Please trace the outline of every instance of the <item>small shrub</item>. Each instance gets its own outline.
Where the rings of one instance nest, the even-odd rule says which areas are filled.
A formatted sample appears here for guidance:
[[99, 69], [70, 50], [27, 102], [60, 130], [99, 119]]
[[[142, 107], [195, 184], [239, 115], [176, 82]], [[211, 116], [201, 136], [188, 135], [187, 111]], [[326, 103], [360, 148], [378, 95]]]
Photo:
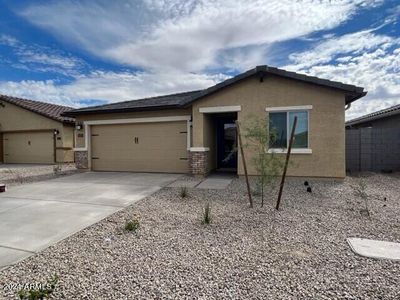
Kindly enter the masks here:
[[57, 275], [55, 275], [52, 279], [48, 280], [45, 284], [39, 284], [38, 287], [32, 288], [28, 290], [24, 289], [20, 290], [17, 294], [20, 300], [34, 300], [51, 299], [51, 298], [59, 279]]
[[356, 185], [353, 185], [352, 187], [356, 196], [360, 198], [364, 201], [365, 208], [361, 209], [360, 210], [361, 215], [368, 216], [369, 218], [370, 214], [368, 200], [369, 196], [366, 190], [367, 189], [367, 185], [365, 181], [361, 178], [359, 178]]
[[135, 217], [125, 223], [125, 230], [130, 231], [135, 231], [139, 228], [140, 224], [140, 220], [138, 216], [133, 216]]
[[62, 168], [61, 169], [61, 165], [59, 164], [57, 164], [53, 166], [53, 173], [56, 175], [60, 173]]
[[187, 187], [183, 186], [185, 187], [181, 187], [180, 192], [180, 197], [182, 198], [186, 198], [188, 196], [188, 192]]
[[258, 179], [255, 184], [255, 186], [252, 190], [252, 195], [255, 196], [261, 196], [262, 192], [262, 188], [261, 183]]
[[211, 222], [211, 208], [209, 203], [207, 202], [204, 208], [203, 213], [202, 224], [210, 224]]
[[367, 186], [365, 181], [361, 178], [358, 181], [356, 186], [354, 187], [356, 195], [361, 198], [364, 199], [365, 199], [369, 196], [368, 195], [366, 191]]

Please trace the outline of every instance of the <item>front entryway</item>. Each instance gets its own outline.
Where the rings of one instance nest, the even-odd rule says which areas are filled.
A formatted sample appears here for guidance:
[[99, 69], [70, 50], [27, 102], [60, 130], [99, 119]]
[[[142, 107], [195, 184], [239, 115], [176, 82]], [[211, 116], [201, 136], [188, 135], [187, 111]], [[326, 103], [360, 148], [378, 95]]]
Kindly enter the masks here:
[[226, 171], [232, 171], [236, 172], [237, 168], [237, 142], [236, 117], [236, 113], [232, 114], [221, 114], [215, 115], [216, 141], [216, 162], [217, 170]]

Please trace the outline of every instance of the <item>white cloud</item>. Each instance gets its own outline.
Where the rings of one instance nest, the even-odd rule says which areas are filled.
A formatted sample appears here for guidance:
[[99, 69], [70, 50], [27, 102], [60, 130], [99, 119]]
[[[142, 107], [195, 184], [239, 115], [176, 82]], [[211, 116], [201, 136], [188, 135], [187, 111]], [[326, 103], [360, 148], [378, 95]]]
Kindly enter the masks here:
[[14, 46], [18, 44], [18, 40], [13, 37], [9, 35], [3, 34], [1, 34], [0, 37], [0, 43], [1, 45]]
[[[316, 46], [313, 50], [300, 53], [294, 53], [289, 56], [289, 58], [295, 66], [295, 68], [300, 69], [311, 67], [318, 64], [328, 63], [335, 59], [337, 55], [349, 54], [356, 55], [368, 51], [378, 48], [376, 47], [386, 48], [390, 46], [393, 39], [388, 36], [376, 35], [369, 30], [344, 35], [337, 38], [330, 38]], [[352, 56], [347, 56], [339, 58], [342, 60]]]
[[[52, 71], [73, 77], [70, 83], [61, 85], [52, 81], [0, 82], [0, 92], [70, 105], [79, 105], [79, 99], [99, 99], [117, 101], [208, 87], [225, 78], [219, 71], [242, 71], [264, 63], [273, 55], [273, 44], [297, 38], [312, 45], [309, 50], [290, 55], [290, 64], [283, 68], [366, 87], [369, 93], [365, 100], [357, 101], [347, 113], [350, 118], [400, 102], [399, 79], [399, 40], [390, 36], [376, 34], [376, 30], [366, 30], [340, 36], [328, 32], [318, 41], [309, 34], [322, 30], [330, 30], [354, 17], [360, 9], [367, 9], [382, 4], [382, 0], [293, 1], [287, 0], [261, 0], [247, 1], [225, 0], [132, 0], [128, 1], [56, 1], [44, 4], [33, 2], [17, 12], [35, 25], [47, 30], [63, 42], [80, 48], [103, 59], [118, 63], [141, 68], [142, 72], [118, 72], [92, 71], [82, 76], [82, 68], [91, 69], [83, 61], [70, 55], [47, 48], [29, 47], [9, 36], [0, 36], [0, 43], [16, 49], [20, 61], [13, 66], [45, 72]], [[390, 17], [384, 20], [382, 26], [396, 21], [399, 9], [392, 11]]]
[[67, 57], [52, 53], [47, 53], [42, 50], [40, 52], [36, 50], [30, 49], [23, 49], [25, 50], [18, 52], [21, 57], [20, 61], [23, 63], [34, 63], [46, 65], [56, 66], [65, 69], [75, 69], [79, 67], [83, 63], [80, 59], [73, 57]]
[[89, 74], [80, 76], [70, 83], [64, 84], [57, 84], [53, 81], [42, 81], [0, 82], [0, 93], [20, 97], [38, 100], [64, 105], [78, 107], [81, 101], [87, 99], [105, 100], [109, 102], [128, 100], [171, 93], [202, 89], [213, 85], [220, 81], [227, 79], [227, 76], [220, 74], [216, 75], [198, 74], [171, 73], [157, 74], [146, 72], [138, 72], [134, 73], [128, 72], [121, 73], [96, 71]]
[[68, 76], [76, 76], [83, 67], [87, 66], [83, 60], [64, 52], [47, 47], [31, 44], [33, 45], [28, 45], [9, 35], [0, 35], [0, 45], [6, 46], [13, 49], [13, 53], [16, 57], [16, 61], [9, 60], [4, 62], [16, 68], [23, 69], [28, 71], [43, 72], [48, 72], [59, 73]]
[[355, 14], [358, 8], [380, 4], [383, 1], [365, 0], [318, 1], [260, 0], [242, 2], [234, 0], [201, 0], [195, 1], [177, 0], [173, 1], [147, 0], [146, 1], [86, 2], [54, 2], [43, 5], [31, 4], [19, 13], [29, 21], [51, 32], [62, 41], [78, 45], [95, 55], [120, 63], [152, 70], [160, 69], [169, 71], [176, 70], [191, 72], [198, 72], [222, 63], [229, 68], [247, 68], [247, 64], [238, 66], [228, 64], [236, 63], [246, 49], [251, 49], [252, 58], [249, 62], [264, 63], [263, 53], [268, 44], [303, 36], [315, 31], [331, 29], [345, 21]]
[[320, 77], [334, 80], [365, 87], [369, 94], [360, 100], [356, 101], [346, 115], [347, 119], [351, 119], [359, 116], [368, 113], [400, 103], [400, 53], [400, 39], [385, 35], [380, 35], [371, 31], [363, 31], [332, 38], [315, 45], [311, 50], [293, 54], [290, 57], [292, 64], [284, 67], [284, 68], [295, 71], [309, 74]]

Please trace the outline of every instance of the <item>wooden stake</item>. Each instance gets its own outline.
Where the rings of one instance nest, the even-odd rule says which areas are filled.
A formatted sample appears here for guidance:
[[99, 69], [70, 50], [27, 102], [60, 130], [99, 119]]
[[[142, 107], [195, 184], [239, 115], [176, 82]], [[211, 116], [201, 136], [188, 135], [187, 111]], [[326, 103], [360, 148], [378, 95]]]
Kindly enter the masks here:
[[293, 125], [290, 138], [289, 147], [287, 152], [285, 164], [281, 180], [279, 193], [276, 205], [276, 210], [279, 210], [280, 203], [284, 185], [285, 181], [286, 174], [290, 157], [292, 145], [293, 144], [294, 136], [295, 131], [297, 123], [297, 116], [295, 116]]
[[239, 123], [240, 122], [236, 121], [236, 125], [239, 143], [239, 148], [240, 148], [243, 165], [245, 176], [248, 194], [249, 198], [250, 208], [253, 208], [253, 203], [251, 193], [250, 186], [248, 178], [247, 168], [245, 158], [244, 153], [241, 136], [240, 130]]

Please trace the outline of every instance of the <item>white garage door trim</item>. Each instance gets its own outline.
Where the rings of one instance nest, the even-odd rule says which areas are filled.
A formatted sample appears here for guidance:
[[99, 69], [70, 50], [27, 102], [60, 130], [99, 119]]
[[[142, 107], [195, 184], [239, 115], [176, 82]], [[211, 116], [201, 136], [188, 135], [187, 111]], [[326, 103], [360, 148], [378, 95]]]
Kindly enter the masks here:
[[[83, 122], [85, 133], [85, 146], [78, 148], [74, 148], [74, 151], [88, 151], [88, 157], [91, 157], [90, 140], [90, 125], [105, 125], [120, 124], [143, 123], [151, 123], [166, 122], [187, 121], [187, 150], [189, 150], [191, 145], [191, 136], [190, 132], [191, 126], [191, 115], [184, 115], [182, 116], [155, 117], [143, 118], [116, 119], [100, 120], [92, 120]], [[89, 158], [89, 168], [91, 168], [91, 161]], [[76, 130], [75, 132], [75, 142], [76, 140]]]

